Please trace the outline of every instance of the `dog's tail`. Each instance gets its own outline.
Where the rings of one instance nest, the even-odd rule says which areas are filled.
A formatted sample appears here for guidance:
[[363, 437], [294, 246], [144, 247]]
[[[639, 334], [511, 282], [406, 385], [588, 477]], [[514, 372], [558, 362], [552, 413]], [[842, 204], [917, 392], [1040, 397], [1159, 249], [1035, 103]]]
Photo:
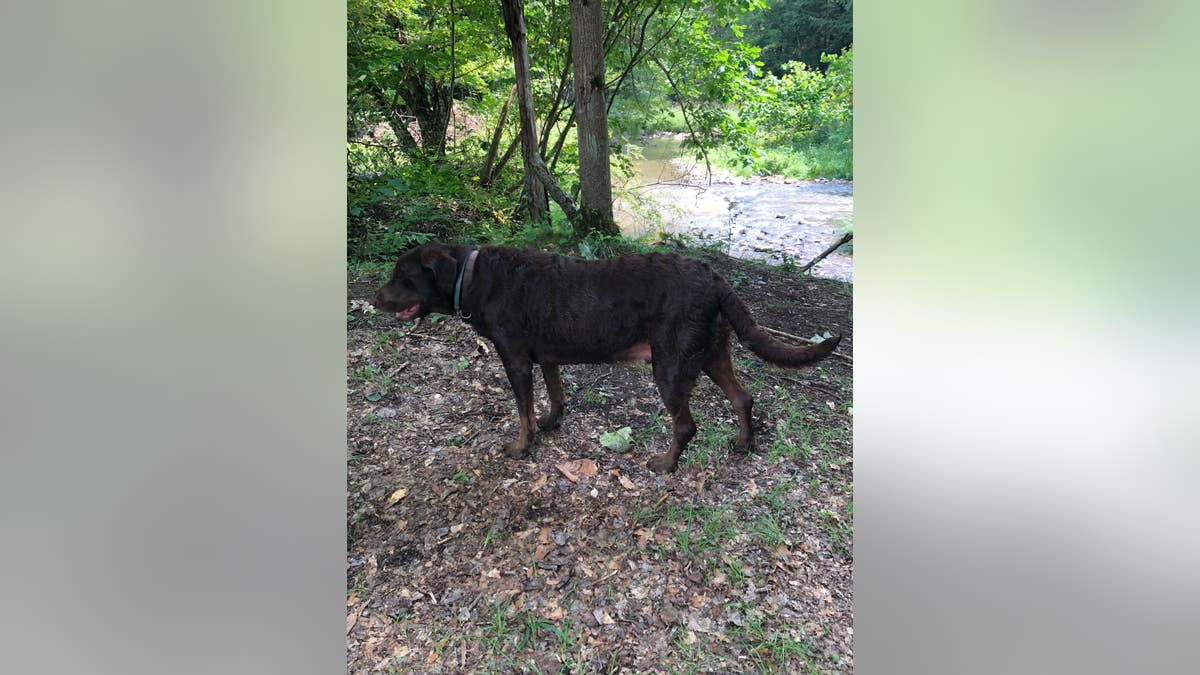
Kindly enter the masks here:
[[721, 312], [733, 328], [742, 343], [764, 360], [773, 364], [786, 367], [798, 367], [818, 361], [834, 351], [841, 339], [841, 335], [828, 338], [821, 342], [804, 346], [793, 346], [776, 339], [757, 323], [747, 308], [728, 283], [724, 283], [721, 301]]

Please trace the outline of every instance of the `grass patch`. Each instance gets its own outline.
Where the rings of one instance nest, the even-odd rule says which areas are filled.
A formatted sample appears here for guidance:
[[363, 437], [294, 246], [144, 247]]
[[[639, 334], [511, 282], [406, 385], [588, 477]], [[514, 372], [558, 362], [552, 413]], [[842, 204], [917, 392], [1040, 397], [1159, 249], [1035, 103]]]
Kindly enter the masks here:
[[721, 146], [710, 149], [708, 155], [713, 166], [744, 177], [767, 175], [777, 175], [802, 180], [810, 180], [818, 178], [853, 180], [852, 154], [847, 146], [831, 142], [821, 144], [809, 143], [796, 146], [782, 146], [764, 147], [755, 161], [749, 165], [733, 148]]
[[735, 626], [730, 632], [731, 636], [745, 648], [748, 656], [755, 667], [756, 672], [765, 673], [800, 672], [795, 668], [797, 660], [803, 665], [808, 673], [816, 673], [815, 666], [811, 661], [815, 655], [812, 645], [806, 641], [796, 639], [781, 631], [768, 629], [762, 617], [755, 617], [747, 615], [744, 626]]
[[[535, 646], [540, 637], [551, 636], [555, 641], [555, 648], [561, 653], [567, 652], [577, 643], [572, 633], [573, 624], [570, 619], [565, 619], [562, 626], [526, 610], [514, 610], [509, 599], [503, 602], [492, 603], [488, 610], [488, 622], [482, 633], [477, 636], [483, 647], [493, 656], [505, 657], [515, 651], [519, 652], [526, 651]], [[512, 661], [506, 661], [507, 665], [512, 665]]]
[[738, 531], [731, 514], [729, 506], [717, 507], [697, 506], [689, 506], [684, 509], [685, 520], [676, 529], [676, 542], [681, 552], [691, 558], [698, 558], [712, 549], [718, 548], [723, 541], [736, 535]]
[[853, 501], [849, 501], [846, 507], [846, 517], [844, 518], [835, 512], [824, 508], [818, 512], [822, 528], [828, 536], [835, 551], [846, 557], [850, 556], [849, 544], [853, 535]]
[[729, 447], [730, 431], [723, 425], [719, 425], [711, 422], [699, 421], [699, 430], [688, 446], [680, 462], [687, 469], [707, 469], [717, 464], [729, 455]]
[[784, 541], [783, 531], [775, 517], [768, 515], [757, 518], [752, 525], [752, 531], [769, 547], [775, 547], [781, 545]]
[[813, 432], [811, 427], [803, 423], [803, 412], [790, 398], [785, 395], [777, 398], [778, 411], [773, 414], [777, 420], [775, 427], [775, 435], [768, 452], [768, 463], [776, 464], [786, 459], [800, 458], [807, 462], [813, 450]]

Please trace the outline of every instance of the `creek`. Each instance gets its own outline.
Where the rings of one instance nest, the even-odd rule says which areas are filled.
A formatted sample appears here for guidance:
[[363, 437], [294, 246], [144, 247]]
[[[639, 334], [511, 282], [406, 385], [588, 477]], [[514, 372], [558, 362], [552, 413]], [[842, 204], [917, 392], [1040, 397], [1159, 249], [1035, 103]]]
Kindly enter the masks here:
[[[632, 236], [665, 232], [689, 233], [723, 242], [729, 255], [775, 262], [789, 261], [801, 266], [818, 255], [841, 236], [841, 229], [851, 220], [853, 211], [853, 182], [841, 180], [798, 180], [776, 177], [743, 178], [716, 170], [709, 184], [703, 160], [695, 160], [675, 136], [660, 136], [645, 141], [642, 158], [633, 162], [634, 175], [628, 186], [631, 198], [618, 200], [614, 212], [622, 231]], [[814, 276], [853, 282], [852, 257], [842, 247], [811, 268]]]

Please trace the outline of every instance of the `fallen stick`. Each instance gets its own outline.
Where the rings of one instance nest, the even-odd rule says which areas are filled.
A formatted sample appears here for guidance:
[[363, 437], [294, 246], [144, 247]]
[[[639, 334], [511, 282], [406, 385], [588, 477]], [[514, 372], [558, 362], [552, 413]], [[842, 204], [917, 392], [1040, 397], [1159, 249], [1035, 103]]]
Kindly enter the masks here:
[[799, 274], [803, 274], [815, 265], [833, 252], [842, 245], [852, 240], [853, 236], [853, 232], [848, 232], [839, 239], [832, 245], [805, 265], [799, 269]]

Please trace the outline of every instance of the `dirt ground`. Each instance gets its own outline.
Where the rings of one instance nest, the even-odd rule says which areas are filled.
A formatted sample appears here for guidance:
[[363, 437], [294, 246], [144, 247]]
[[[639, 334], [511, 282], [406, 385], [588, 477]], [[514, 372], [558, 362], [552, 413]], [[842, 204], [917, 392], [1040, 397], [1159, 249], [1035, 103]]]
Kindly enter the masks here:
[[[718, 387], [702, 376], [691, 405], [700, 429], [675, 475], [655, 476], [644, 463], [669, 445], [669, 422], [647, 366], [587, 365], [563, 367], [568, 410], [560, 429], [540, 435], [532, 457], [518, 462], [501, 455], [500, 443], [516, 434], [516, 408], [493, 346], [455, 317], [431, 317], [401, 325], [393, 316], [373, 314], [364, 305], [387, 274], [381, 270], [351, 272], [348, 309], [348, 521], [347, 620], [348, 672], [497, 673], [852, 672], [852, 286], [695, 250], [735, 286], [761, 324], [806, 338], [825, 331], [845, 336], [835, 356], [807, 369], [791, 371], [764, 365], [743, 346], [734, 347], [739, 378], [755, 398], [757, 452], [747, 460], [727, 455], [737, 421]], [[604, 447], [599, 436], [629, 426], [632, 448]], [[538, 375], [537, 406], [544, 411], [545, 391]]]

